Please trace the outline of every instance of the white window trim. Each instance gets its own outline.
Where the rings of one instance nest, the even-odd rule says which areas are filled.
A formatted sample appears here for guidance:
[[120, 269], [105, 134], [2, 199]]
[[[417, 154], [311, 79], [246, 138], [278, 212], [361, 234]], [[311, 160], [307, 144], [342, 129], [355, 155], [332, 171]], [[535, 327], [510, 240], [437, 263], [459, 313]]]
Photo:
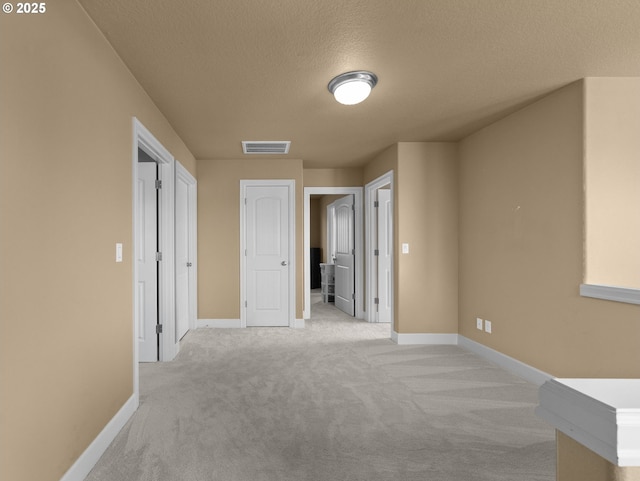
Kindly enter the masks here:
[[640, 289], [628, 288], [606, 285], [584, 284], [580, 284], [580, 295], [584, 297], [588, 297], [612, 301], [640, 305]]

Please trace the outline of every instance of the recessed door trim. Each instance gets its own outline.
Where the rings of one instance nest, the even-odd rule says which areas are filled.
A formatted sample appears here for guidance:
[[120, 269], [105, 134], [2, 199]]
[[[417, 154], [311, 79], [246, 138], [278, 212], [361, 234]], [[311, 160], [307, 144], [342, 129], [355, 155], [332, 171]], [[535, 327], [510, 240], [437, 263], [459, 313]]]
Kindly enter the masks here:
[[240, 314], [241, 328], [247, 328], [247, 259], [245, 254], [247, 247], [247, 217], [245, 200], [247, 196], [247, 187], [254, 186], [275, 186], [286, 187], [289, 193], [288, 198], [288, 213], [289, 217], [288, 244], [289, 254], [288, 258], [289, 268], [288, 272], [289, 278], [288, 315], [289, 327], [296, 328], [296, 261], [295, 238], [295, 203], [296, 199], [295, 188], [295, 179], [268, 179], [264, 180], [240, 180]]

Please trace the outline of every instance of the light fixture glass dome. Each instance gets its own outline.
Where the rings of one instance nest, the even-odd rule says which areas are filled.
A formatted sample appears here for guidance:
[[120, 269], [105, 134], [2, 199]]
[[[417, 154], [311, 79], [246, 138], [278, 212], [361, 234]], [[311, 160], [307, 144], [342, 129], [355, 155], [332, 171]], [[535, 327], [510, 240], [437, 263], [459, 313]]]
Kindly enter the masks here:
[[345, 105], [352, 105], [357, 104], [365, 100], [369, 95], [372, 89], [377, 84], [377, 78], [375, 74], [365, 71], [355, 71], [342, 74], [329, 81], [328, 88], [338, 102]]
[[354, 80], [343, 83], [337, 86], [334, 92], [335, 99], [340, 103], [346, 105], [353, 105], [364, 101], [369, 95], [371, 91], [371, 87], [369, 83], [361, 80]]

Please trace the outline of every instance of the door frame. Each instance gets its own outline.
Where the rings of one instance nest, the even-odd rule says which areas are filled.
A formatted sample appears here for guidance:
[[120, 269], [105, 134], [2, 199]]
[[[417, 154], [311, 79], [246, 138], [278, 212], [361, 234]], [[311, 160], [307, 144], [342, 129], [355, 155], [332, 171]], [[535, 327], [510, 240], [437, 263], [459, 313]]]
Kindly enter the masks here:
[[355, 308], [355, 318], [363, 319], [365, 314], [363, 308], [364, 304], [363, 287], [364, 272], [363, 225], [363, 187], [304, 187], [304, 308], [303, 315], [304, 319], [310, 319], [311, 315], [311, 291], [310, 254], [310, 201], [311, 195], [345, 195], [354, 194], [355, 252], [355, 293], [356, 297]]
[[245, 252], [247, 248], [246, 235], [246, 193], [247, 187], [273, 186], [286, 187], [289, 193], [288, 211], [289, 217], [289, 228], [288, 232], [289, 250], [289, 316], [288, 323], [290, 328], [296, 328], [296, 278], [295, 211], [296, 196], [295, 179], [269, 179], [257, 180], [240, 180], [240, 301], [240, 328], [247, 328], [247, 306], [246, 308], [247, 294], [246, 284], [247, 276], [247, 265]]
[[190, 287], [189, 294], [189, 308], [190, 312], [189, 325], [189, 330], [193, 330], [197, 328], [197, 294], [198, 290], [197, 279], [197, 270], [197, 181], [185, 167], [180, 162], [176, 160], [175, 171], [176, 178], [182, 180], [187, 184], [188, 192], [188, 203], [189, 215], [188, 222], [190, 262], [193, 264], [189, 270], [189, 283]]
[[390, 229], [392, 234], [390, 238], [391, 245], [390, 250], [392, 254], [390, 262], [393, 275], [393, 280], [391, 284], [391, 297], [390, 301], [391, 307], [391, 330], [393, 333], [394, 325], [395, 285], [395, 273], [394, 266], [395, 262], [394, 227], [394, 213], [395, 209], [394, 194], [394, 171], [389, 171], [376, 179], [365, 185], [366, 211], [366, 240], [365, 244], [366, 258], [367, 280], [366, 290], [367, 292], [367, 320], [370, 322], [376, 322], [375, 316], [371, 315], [375, 312], [374, 293], [374, 286], [378, 280], [374, 274], [373, 266], [376, 261], [373, 240], [377, 234], [377, 223], [375, 219], [376, 212], [375, 208], [376, 194], [377, 190], [387, 185], [390, 185], [390, 195], [392, 208], [391, 211]]
[[175, 248], [174, 207], [175, 159], [169, 152], [137, 118], [133, 116], [132, 191], [133, 221], [132, 252], [131, 256], [133, 264], [133, 292], [134, 392], [137, 398], [139, 394], [138, 343], [138, 326], [139, 302], [136, 288], [138, 280], [137, 260], [138, 223], [136, 214], [139, 202], [137, 181], [138, 173], [138, 149], [142, 149], [158, 163], [158, 176], [162, 184], [159, 195], [159, 207], [160, 211], [158, 227], [159, 237], [159, 250], [162, 254], [162, 260], [159, 264], [159, 317], [162, 321], [163, 327], [163, 332], [160, 336], [159, 351], [159, 361], [171, 361], [178, 352], [179, 347], [175, 339], [175, 265], [174, 254]]

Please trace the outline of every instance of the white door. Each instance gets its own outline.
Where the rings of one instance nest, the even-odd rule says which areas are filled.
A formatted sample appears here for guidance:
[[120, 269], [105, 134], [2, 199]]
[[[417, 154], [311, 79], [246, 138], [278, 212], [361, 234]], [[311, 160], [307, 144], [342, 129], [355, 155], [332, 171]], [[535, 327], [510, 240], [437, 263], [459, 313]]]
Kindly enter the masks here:
[[246, 326], [289, 326], [290, 308], [290, 251], [289, 230], [292, 221], [289, 217], [290, 189], [286, 186], [278, 185], [268, 186], [246, 186], [246, 242]]
[[377, 290], [378, 304], [378, 322], [391, 322], [391, 290], [393, 273], [391, 271], [391, 223], [392, 207], [389, 189], [379, 189], [377, 192], [378, 198], [377, 221], [378, 232], [377, 233], [377, 242], [378, 260], [377, 264], [378, 282]]
[[176, 278], [176, 339], [180, 339], [186, 334], [189, 329], [191, 316], [190, 303], [190, 272], [192, 265], [190, 247], [190, 225], [189, 184], [181, 175], [176, 175], [175, 192], [175, 246], [176, 252], [175, 256], [176, 266], [175, 274]]
[[336, 254], [335, 248], [336, 244], [335, 233], [335, 207], [334, 203], [327, 205], [326, 211], [327, 227], [327, 251], [326, 262], [331, 264], [335, 264], [335, 252]]
[[137, 226], [139, 230], [137, 236], [138, 244], [137, 248], [138, 280], [137, 290], [138, 300], [138, 328], [139, 362], [154, 362], [158, 360], [158, 335], [155, 328], [158, 323], [158, 269], [156, 257], [157, 247], [157, 193], [156, 189], [157, 167], [156, 162], [140, 162], [138, 166], [138, 213]]
[[352, 317], [355, 313], [355, 298], [354, 259], [355, 255], [354, 224], [354, 202], [353, 195], [347, 195], [333, 203], [334, 213], [335, 265], [335, 306]]

